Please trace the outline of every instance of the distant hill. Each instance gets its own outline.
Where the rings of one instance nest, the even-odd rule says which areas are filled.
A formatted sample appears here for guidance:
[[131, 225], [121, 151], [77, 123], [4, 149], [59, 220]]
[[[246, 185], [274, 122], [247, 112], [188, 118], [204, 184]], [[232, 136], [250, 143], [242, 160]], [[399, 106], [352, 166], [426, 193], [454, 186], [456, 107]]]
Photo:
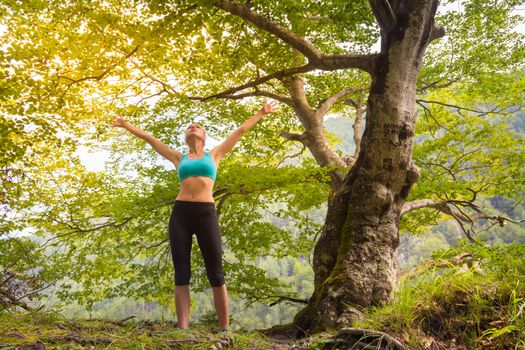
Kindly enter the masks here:
[[324, 125], [326, 129], [329, 133], [335, 134], [342, 142], [342, 144], [336, 144], [334, 149], [341, 151], [344, 156], [349, 155], [353, 155], [355, 149], [355, 145], [353, 141], [353, 137], [354, 135], [352, 126], [354, 122], [349, 117], [343, 116], [335, 116], [325, 120]]

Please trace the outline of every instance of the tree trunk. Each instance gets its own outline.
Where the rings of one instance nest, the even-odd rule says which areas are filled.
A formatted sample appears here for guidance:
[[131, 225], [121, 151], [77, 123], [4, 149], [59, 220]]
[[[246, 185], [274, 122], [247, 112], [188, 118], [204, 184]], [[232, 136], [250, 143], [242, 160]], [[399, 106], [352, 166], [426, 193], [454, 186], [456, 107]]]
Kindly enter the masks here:
[[412, 163], [412, 149], [416, 118], [416, 84], [424, 52], [436, 29], [433, 21], [438, 1], [415, 1], [389, 1], [393, 7], [382, 8], [371, 1], [382, 28], [382, 54], [376, 62], [372, 74], [372, 83], [367, 105], [366, 124], [357, 161], [329, 202], [324, 229], [314, 251], [315, 289], [308, 306], [295, 316], [294, 323], [300, 329], [299, 336], [306, 331], [313, 332], [333, 328], [349, 327], [360, 316], [363, 308], [389, 301], [396, 279], [397, 264], [395, 251], [399, 243], [399, 224], [402, 207], [412, 186], [419, 178], [419, 169]]

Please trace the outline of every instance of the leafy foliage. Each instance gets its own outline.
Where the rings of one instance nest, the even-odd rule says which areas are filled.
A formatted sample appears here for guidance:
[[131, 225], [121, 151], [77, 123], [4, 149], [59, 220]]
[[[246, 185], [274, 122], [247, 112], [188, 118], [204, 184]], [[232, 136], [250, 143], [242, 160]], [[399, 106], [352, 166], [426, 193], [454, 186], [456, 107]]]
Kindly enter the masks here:
[[[191, 97], [208, 96], [295, 64], [291, 48], [263, 30], [210, 6], [211, 1], [115, 1], [73, 2], [35, 0], [1, 3], [0, 134], [1, 204], [7, 215], [0, 223], [2, 250], [2, 266], [4, 270], [17, 259], [19, 271], [49, 271], [48, 280], [67, 274], [59, 296], [65, 301], [78, 301], [90, 308], [99, 299], [121, 295], [172, 304], [173, 282], [166, 235], [170, 208], [179, 185], [174, 169], [157, 164], [158, 156], [142, 142], [108, 126], [113, 116], [124, 115], [132, 123], [148, 131], [172, 147], [183, 150], [180, 128], [194, 120], [200, 120], [209, 134], [221, 140], [255, 111], [261, 99], [249, 98], [241, 101], [212, 99], [202, 103]], [[225, 270], [230, 279], [231, 292], [250, 300], [261, 294], [292, 293], [286, 284], [266, 275], [253, 261], [261, 255], [298, 257], [311, 251], [324, 216], [315, 212], [327, 200], [329, 167], [320, 168], [308, 154], [283, 164], [279, 162], [298, 150], [278, 137], [280, 131], [300, 132], [302, 128], [291, 108], [284, 106], [278, 115], [263, 119], [221, 163], [216, 187], [225, 199], [220, 218], [227, 252]], [[464, 13], [449, 12], [439, 15], [437, 21], [446, 24], [450, 39], [432, 43], [419, 84], [419, 98], [457, 105], [472, 110], [497, 108], [502, 112], [523, 102], [523, 35], [508, 30], [521, 18], [512, 14], [513, 1], [490, 7], [491, 1], [468, 1]], [[409, 198], [465, 198], [471, 194], [468, 188], [482, 189], [485, 196], [501, 195], [516, 200], [523, 192], [523, 140], [506, 128], [505, 117], [486, 115], [432, 103], [423, 105], [417, 131], [421, 139], [413, 155], [424, 174]], [[252, 3], [255, 10], [306, 38], [325, 53], [370, 52], [380, 33], [366, 1], [258, 1]], [[344, 87], [359, 87], [366, 92], [370, 78], [361, 72], [337, 71], [321, 74], [314, 72], [305, 75], [309, 103], [314, 107]], [[76, 154], [81, 145], [112, 153], [104, 172], [92, 172], [85, 168]], [[24, 229], [32, 231], [32, 239], [49, 250], [22, 255], [13, 246], [18, 242], [31, 243], [12, 237]], [[415, 233], [433, 223], [432, 211], [418, 211], [405, 216], [403, 224]], [[198, 250], [194, 250], [192, 266], [196, 292], [208, 287]], [[342, 100], [333, 110], [353, 120], [353, 111]], [[267, 83], [261, 87], [278, 94], [285, 90], [279, 84]], [[365, 93], [357, 92], [349, 97], [366, 101]]]

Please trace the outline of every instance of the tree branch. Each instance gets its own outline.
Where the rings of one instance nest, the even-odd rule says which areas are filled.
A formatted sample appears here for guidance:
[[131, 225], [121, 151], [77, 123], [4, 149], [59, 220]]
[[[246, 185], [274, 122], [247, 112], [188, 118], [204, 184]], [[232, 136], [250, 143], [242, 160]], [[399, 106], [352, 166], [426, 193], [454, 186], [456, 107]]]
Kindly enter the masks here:
[[223, 92], [206, 97], [193, 97], [194, 100], [204, 101], [214, 98], [227, 98], [242, 90], [259, 85], [273, 79], [281, 79], [290, 76], [311, 71], [317, 69], [329, 71], [342, 69], [353, 68], [365, 70], [371, 74], [376, 61], [380, 54], [355, 55], [357, 54], [329, 55], [323, 54], [310, 43], [289, 29], [285, 28], [252, 10], [250, 5], [233, 2], [228, 0], [215, 1], [213, 5], [229, 13], [237, 16], [274, 35], [289, 45], [298, 52], [308, 59], [308, 63], [304, 65], [278, 71], [262, 77], [258, 77], [252, 81], [237, 87], [231, 88]]
[[[469, 189], [473, 194], [473, 198], [470, 200], [449, 200], [421, 199], [408, 202], [405, 203], [401, 211], [401, 216], [411, 211], [423, 208], [433, 208], [453, 217], [466, 235], [471, 241], [476, 242], [471, 235], [475, 233], [473, 227], [475, 221], [485, 219], [493, 222], [503, 227], [508, 222], [518, 224], [525, 222], [525, 219], [517, 221], [500, 215], [493, 215], [485, 212], [477, 205], [474, 202], [479, 191], [476, 191]], [[475, 213], [469, 214], [461, 208], [471, 208]], [[467, 229], [464, 224], [470, 224], [471, 229]]]
[[388, 1], [389, 0], [369, 0], [369, 3], [380, 27], [382, 29], [386, 32], [390, 32], [397, 24], [397, 20], [393, 11]]
[[445, 88], [459, 81], [460, 79], [458, 76], [457, 78], [444, 82], [441, 81], [443, 80], [439, 80], [432, 82], [427, 82], [423, 80], [419, 80], [425, 86], [421, 88], [417, 88], [416, 91], [419, 93], [426, 93], [428, 89], [436, 89]]
[[437, 26], [434, 24], [432, 28], [430, 36], [429, 41], [430, 42], [434, 40], [438, 39], [446, 35], [445, 27], [443, 26]]
[[509, 113], [505, 112], [497, 111], [497, 107], [493, 108], [492, 110], [486, 111], [482, 111], [459, 106], [446, 103], [438, 101], [419, 99], [415, 101], [422, 106], [420, 103], [422, 102], [425, 103], [430, 103], [442, 105], [448, 107], [454, 108], [460, 110], [464, 110], [473, 112], [478, 113], [482, 116], [489, 114], [510, 115], [514, 113]]
[[252, 10], [247, 5], [233, 2], [229, 0], [218, 0], [213, 5], [239, 17], [274, 35], [300, 52], [312, 62], [317, 62], [322, 56], [321, 52], [308, 42], [295, 33], [285, 28]]
[[[58, 78], [61, 78], [72, 81], [67, 85], [69, 89], [69, 85], [87, 80], [100, 80], [114, 68], [118, 65], [120, 61], [115, 63], [100, 74], [99, 75], [83, 77], [84, 78], [75, 79], [60, 75], [57, 75]], [[123, 57], [122, 60], [123, 61], [127, 59], [137, 52], [140, 46], [141, 45], [137, 45], [134, 49]]]
[[280, 136], [289, 140], [294, 141], [304, 142], [305, 135], [304, 134], [290, 133], [284, 131], [280, 131]]
[[223, 98], [243, 90], [247, 88], [254, 87], [258, 85], [266, 82], [272, 79], [281, 79], [285, 77], [307, 72], [316, 69], [311, 64], [307, 64], [302, 66], [285, 69], [262, 77], [254, 80], [250, 82], [237, 87], [232, 88], [220, 93], [206, 97], [191, 97], [190, 99], [202, 101], [206, 101], [213, 98]]
[[306, 57], [313, 68], [317, 68], [323, 70], [336, 70], [346, 68], [355, 68], [362, 69], [370, 73], [374, 59], [379, 56], [378, 54], [360, 55], [351, 54], [341, 55], [324, 55], [310, 43], [289, 29], [285, 28], [252, 10], [249, 6], [227, 0], [219, 0], [214, 3], [215, 6], [241, 18], [274, 35], [286, 43]]
[[[293, 102], [291, 98], [266, 91], [256, 89], [256, 91], [252, 92], [245, 93], [233, 95], [226, 95], [221, 98], [232, 99], [242, 99], [246, 97], [259, 96], [265, 96], [282, 102], [290, 106], [293, 106]], [[207, 99], [209, 98], [203, 97], [188, 97], [191, 99]]]
[[418, 209], [425, 208], [430, 208], [439, 209], [444, 206], [446, 206], [444, 202], [440, 200], [430, 199], [418, 199], [420, 200], [415, 200], [407, 202], [403, 205], [401, 212], [401, 216], [407, 213]]
[[335, 70], [352, 68], [361, 69], [371, 74], [376, 61], [381, 55], [379, 54], [366, 54], [362, 55], [354, 54], [332, 55], [325, 55], [323, 54], [321, 58], [318, 62], [313, 63], [315, 67], [321, 70], [330, 71]]
[[[424, 112], [425, 119], [429, 120], [425, 117], [428, 115], [432, 118], [437, 125], [446, 130], [449, 132], [451, 132], [451, 130], [450, 130], [440, 123], [434, 116], [429, 108], [422, 103], [418, 101], [415, 102], [422, 107]], [[431, 133], [433, 137], [434, 135], [434, 134], [431, 128]]]
[[61, 234], [56, 235], [46, 240], [43, 244], [45, 247], [50, 241], [62, 238], [66, 236], [73, 235], [79, 233], [84, 233], [93, 232], [101, 229], [105, 227], [113, 227], [117, 228], [123, 226], [129, 221], [133, 219], [132, 217], [127, 217], [123, 218], [121, 223], [114, 222], [110, 222], [87, 229], [82, 228], [73, 222], [72, 223], [61, 221], [57, 219], [46, 213], [42, 214], [47, 217], [52, 221], [65, 226], [71, 230], [65, 232]]
[[364, 89], [360, 88], [357, 88], [354, 87], [350, 88], [346, 88], [338, 92], [327, 99], [319, 106], [316, 112], [317, 117], [321, 117], [325, 115], [333, 106], [336, 103], [343, 97], [353, 92], [357, 91], [361, 91]]
[[[286, 159], [291, 159], [302, 155], [306, 149], [306, 145], [303, 141], [301, 144], [301, 150], [293, 154], [289, 155], [287, 155], [281, 159], [282, 160], [277, 163], [276, 167], [278, 167], [286, 161]], [[320, 182], [322, 182], [322, 180], [317, 176], [313, 176]]]
[[277, 300], [270, 303], [269, 306], [272, 306], [279, 303], [283, 301], [291, 301], [297, 303], [308, 304], [308, 300], [306, 299], [301, 299], [287, 296], [275, 295], [270, 295], [266, 296], [250, 296], [247, 305], [248, 306], [259, 300], [263, 300], [273, 298], [278, 298]]

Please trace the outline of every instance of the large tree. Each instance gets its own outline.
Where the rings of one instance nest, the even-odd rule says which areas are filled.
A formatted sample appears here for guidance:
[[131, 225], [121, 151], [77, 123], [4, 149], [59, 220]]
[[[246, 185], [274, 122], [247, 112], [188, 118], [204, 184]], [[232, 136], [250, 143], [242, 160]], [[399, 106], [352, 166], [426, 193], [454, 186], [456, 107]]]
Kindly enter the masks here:
[[[448, 12], [435, 21], [438, 1], [336, 1], [321, 2], [271, 1], [182, 1], [76, 2], [69, 4], [54, 1], [5, 4], [7, 33], [2, 61], [14, 63], [3, 74], [2, 109], [5, 118], [31, 116], [31, 120], [47, 127], [58, 116], [64, 130], [78, 136], [92, 133], [91, 143], [96, 144], [117, 136], [107, 130], [111, 114], [125, 113], [132, 121], [178, 148], [182, 143], [172, 131], [197, 115], [204, 116], [208, 131], [219, 136], [249, 115], [254, 96], [276, 98], [285, 106], [279, 118], [260, 122], [265, 127], [252, 130], [237, 157], [249, 166], [232, 158], [223, 163], [216, 192], [227, 244], [238, 260], [225, 266], [232, 274], [231, 288], [235, 293], [270, 295], [276, 287], [244, 261], [259, 254], [298, 254], [307, 250], [310, 233], [305, 229], [297, 246], [290, 244], [293, 236], [269, 224], [258, 224], [252, 208], [268, 208], [267, 201], [288, 201], [289, 211], [303, 228], [309, 224], [299, 213], [327, 200], [327, 213], [313, 252], [315, 291], [294, 322], [303, 331], [351, 325], [364, 307], [388, 301], [396, 279], [396, 254], [401, 216], [431, 207], [464, 223], [473, 217], [460, 208], [478, 209], [475, 219], [506, 219], [480, 211], [475, 202], [477, 193], [511, 195], [522, 192], [521, 154], [507, 155], [503, 149], [523, 150], [523, 141], [504, 133], [504, 123], [493, 116], [501, 117], [522, 102], [523, 43], [519, 35], [507, 29], [517, 21], [510, 11], [521, 2], [505, 2], [493, 7], [490, 1], [465, 2], [464, 12]], [[156, 180], [153, 186], [139, 178], [130, 189], [126, 176], [85, 173], [66, 164], [59, 156], [46, 160], [50, 174], [59, 166], [65, 169], [64, 181], [79, 186], [75, 189], [48, 181], [48, 174], [32, 179], [29, 198], [16, 198], [11, 207], [29, 208], [39, 198], [46, 198], [44, 212], [31, 222], [43, 236], [47, 230], [69, 246], [67, 257], [81, 264], [69, 277], [86, 283], [88, 290], [111, 277], [124, 281], [117, 288], [108, 283], [107, 296], [127, 291], [131, 296], [168, 290], [170, 279], [166, 263], [165, 225], [157, 219], [167, 216], [177, 185], [171, 173], [149, 163], [150, 152], [141, 159], [145, 164], [130, 163], [143, 177]], [[353, 116], [355, 152], [346, 156], [336, 152], [322, 122], [330, 111]], [[418, 112], [426, 118], [420, 133], [425, 139], [420, 156], [429, 175], [413, 196], [411, 190], [421, 174], [412, 157]], [[280, 160], [290, 151], [277, 138], [298, 142], [314, 157], [303, 162], [303, 168], [281, 167]], [[500, 169], [486, 187], [478, 165]], [[427, 52], [429, 45], [445, 39], [441, 24], [449, 26], [449, 40]], [[46, 164], [42, 161], [24, 157], [12, 147], [29, 168]], [[435, 169], [446, 169], [451, 178], [443, 184]], [[103, 276], [99, 270], [106, 260], [115, 263]], [[50, 157], [55, 147], [33, 147]], [[122, 151], [139, 144], [134, 141], [122, 141]], [[142, 252], [145, 262], [126, 262]], [[497, 164], [494, 154], [504, 157], [507, 167]], [[371, 52], [371, 46], [380, 38], [380, 52]], [[57, 140], [34, 136], [43, 145]], [[74, 294], [78, 299], [92, 294]], [[489, 147], [481, 139], [494, 141]], [[89, 256], [94, 246], [97, 257]], [[503, 131], [495, 135], [491, 127]]]

